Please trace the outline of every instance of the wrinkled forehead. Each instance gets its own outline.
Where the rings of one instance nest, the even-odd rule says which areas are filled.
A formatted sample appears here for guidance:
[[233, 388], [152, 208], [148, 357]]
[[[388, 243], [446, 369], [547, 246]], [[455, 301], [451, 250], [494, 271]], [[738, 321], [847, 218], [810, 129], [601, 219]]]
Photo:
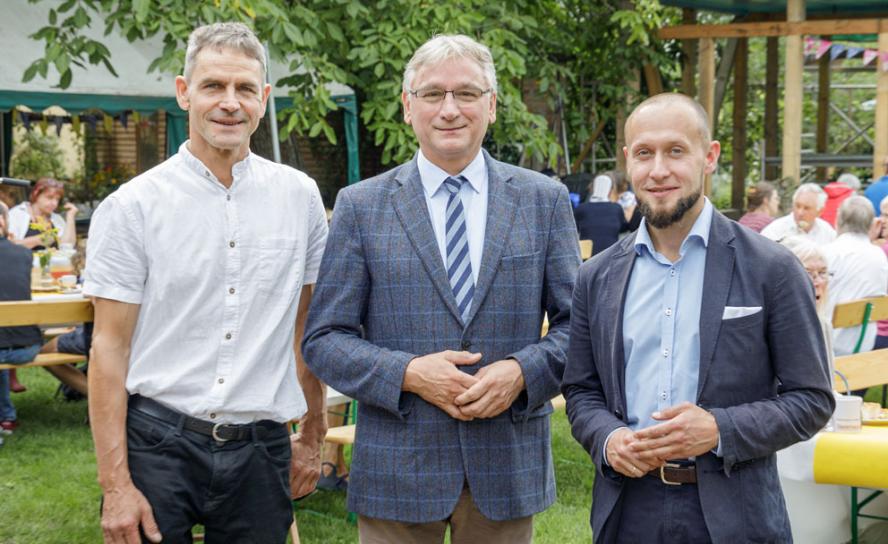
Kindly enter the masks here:
[[453, 57], [420, 66], [417, 70], [413, 78], [412, 84], [414, 88], [427, 87], [455, 88], [469, 86], [486, 88], [489, 84], [482, 68], [479, 63], [468, 57]]

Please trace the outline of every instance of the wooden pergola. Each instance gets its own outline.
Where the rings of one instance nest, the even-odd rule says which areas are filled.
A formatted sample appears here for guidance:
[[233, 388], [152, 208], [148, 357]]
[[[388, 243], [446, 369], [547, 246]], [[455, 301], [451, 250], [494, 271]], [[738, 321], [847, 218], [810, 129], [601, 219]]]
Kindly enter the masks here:
[[[748, 37], [767, 37], [765, 128], [766, 156], [777, 156], [779, 38], [785, 39], [783, 128], [782, 133], [782, 166], [779, 176], [800, 180], [803, 94], [804, 39], [806, 35], [831, 36], [839, 40], [841, 35], [873, 34], [878, 36], [877, 80], [875, 118], [875, 135], [872, 162], [874, 179], [886, 173], [881, 162], [888, 156], [888, 72], [882, 68], [882, 56], [888, 52], [888, 3], [884, 0], [780, 0], [768, 2], [744, 0], [661, 0], [663, 4], [683, 8], [683, 24], [662, 28], [658, 33], [660, 39], [682, 39], [686, 62], [683, 67], [682, 92], [697, 97], [715, 123], [716, 93], [715, 40], [721, 38], [736, 39], [733, 63], [734, 79], [732, 207], [742, 209], [746, 174], [745, 154], [747, 140], [745, 128], [747, 109]], [[827, 144], [827, 112], [829, 105], [829, 57], [819, 64], [817, 151], [825, 153]], [[697, 24], [695, 8], [735, 14], [734, 22], [723, 24]], [[772, 179], [779, 177], [775, 167], [770, 167], [766, 176]], [[699, 89], [695, 88], [695, 72], [699, 72]], [[712, 188], [707, 184], [706, 190], [708, 195]], [[728, 74], [718, 74], [723, 80]]]

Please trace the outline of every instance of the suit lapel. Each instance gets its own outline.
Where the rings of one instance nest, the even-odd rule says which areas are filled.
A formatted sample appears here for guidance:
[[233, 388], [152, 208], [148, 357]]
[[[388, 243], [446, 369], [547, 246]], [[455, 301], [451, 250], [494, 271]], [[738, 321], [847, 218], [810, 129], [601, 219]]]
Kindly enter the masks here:
[[614, 335], [607, 340], [611, 343], [611, 374], [614, 378], [613, 387], [620, 397], [620, 401], [624, 415], [627, 410], [625, 398], [625, 356], [623, 346], [623, 319], [626, 293], [636, 254], [634, 250], [634, 245], [636, 234], [634, 233], [620, 241], [620, 251], [613, 255], [604, 290], [605, 295], [602, 304], [602, 317], [615, 316], [615, 324], [612, 328]]
[[703, 303], [701, 308], [699, 329], [700, 335], [700, 355], [697, 396], [698, 400], [705, 384], [713, 357], [733, 275], [734, 259], [733, 235], [728, 227], [726, 218], [714, 210], [706, 258], [703, 291]]
[[432, 227], [427, 205], [415, 158], [411, 162], [404, 165], [395, 178], [401, 186], [392, 194], [392, 203], [401, 224], [431, 280], [445, 304], [456, 319], [461, 321], [459, 310], [445, 271], [440, 252]]
[[488, 171], [488, 199], [487, 216], [481, 266], [477, 275], [478, 279], [476, 286], [472, 304], [466, 325], [471, 322], [488, 292], [492, 284], [515, 218], [518, 199], [517, 189], [509, 183], [511, 176], [502, 169], [499, 163], [491, 158], [487, 152], [483, 151]]

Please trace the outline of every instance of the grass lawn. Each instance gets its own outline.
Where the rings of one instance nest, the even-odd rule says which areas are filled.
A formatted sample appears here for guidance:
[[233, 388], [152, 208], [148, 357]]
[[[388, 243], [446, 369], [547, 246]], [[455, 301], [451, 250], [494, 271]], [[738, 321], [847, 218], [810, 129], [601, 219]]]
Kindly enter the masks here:
[[[100, 491], [95, 479], [95, 461], [89, 429], [85, 422], [87, 409], [85, 401], [69, 403], [53, 397], [58, 382], [42, 369], [22, 369], [18, 375], [28, 388], [26, 393], [12, 395], [18, 411], [20, 427], [13, 435], [4, 437], [5, 445], [0, 448], [0, 544], [93, 544], [101, 541], [98, 515]], [[535, 542], [539, 544], [570, 544], [590, 541], [589, 512], [594, 471], [586, 454], [572, 438], [563, 410], [552, 417], [554, 458], [558, 490], [558, 502], [535, 519]], [[301, 539], [305, 544], [320, 543], [328, 544], [357, 542], [357, 528], [348, 522], [344, 493], [319, 492], [297, 504], [297, 517]]]

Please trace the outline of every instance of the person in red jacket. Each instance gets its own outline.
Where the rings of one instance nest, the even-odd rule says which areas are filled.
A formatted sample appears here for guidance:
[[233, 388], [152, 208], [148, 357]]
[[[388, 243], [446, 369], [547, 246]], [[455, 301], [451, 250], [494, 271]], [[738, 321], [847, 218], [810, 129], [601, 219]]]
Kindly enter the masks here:
[[838, 177], [836, 181], [828, 184], [823, 187], [828, 196], [825, 206], [819, 217], [835, 228], [838, 208], [844, 200], [853, 195], [860, 189], [860, 181], [858, 177], [850, 173], [844, 173]]

